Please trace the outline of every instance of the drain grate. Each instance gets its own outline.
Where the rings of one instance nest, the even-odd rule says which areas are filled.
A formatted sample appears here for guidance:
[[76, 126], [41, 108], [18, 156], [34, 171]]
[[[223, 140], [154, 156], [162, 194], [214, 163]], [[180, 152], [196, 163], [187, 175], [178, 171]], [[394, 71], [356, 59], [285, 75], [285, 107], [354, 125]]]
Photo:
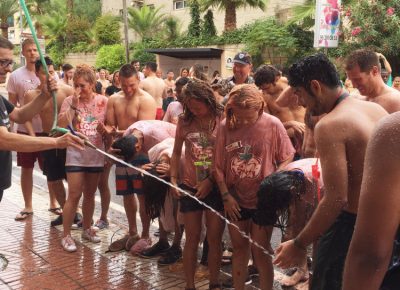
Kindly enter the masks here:
[[6, 268], [8, 264], [8, 260], [7, 259], [4, 255], [0, 254], [0, 271], [4, 271]]

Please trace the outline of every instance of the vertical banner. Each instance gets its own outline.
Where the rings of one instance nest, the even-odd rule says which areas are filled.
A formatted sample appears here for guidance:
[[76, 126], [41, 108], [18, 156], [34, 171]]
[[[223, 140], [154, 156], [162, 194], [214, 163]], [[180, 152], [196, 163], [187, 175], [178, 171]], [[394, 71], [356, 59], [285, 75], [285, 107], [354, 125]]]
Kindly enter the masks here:
[[341, 0], [316, 0], [316, 11], [314, 37], [314, 47], [321, 48], [337, 47], [339, 39], [340, 13]]

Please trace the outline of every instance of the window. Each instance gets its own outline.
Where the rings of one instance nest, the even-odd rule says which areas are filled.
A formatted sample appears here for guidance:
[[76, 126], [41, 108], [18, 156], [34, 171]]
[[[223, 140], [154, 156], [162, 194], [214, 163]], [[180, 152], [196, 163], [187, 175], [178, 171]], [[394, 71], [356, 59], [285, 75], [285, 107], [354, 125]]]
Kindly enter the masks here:
[[183, 0], [176, 0], [173, 2], [174, 8], [174, 10], [178, 10], [183, 9], [187, 7], [187, 1]]

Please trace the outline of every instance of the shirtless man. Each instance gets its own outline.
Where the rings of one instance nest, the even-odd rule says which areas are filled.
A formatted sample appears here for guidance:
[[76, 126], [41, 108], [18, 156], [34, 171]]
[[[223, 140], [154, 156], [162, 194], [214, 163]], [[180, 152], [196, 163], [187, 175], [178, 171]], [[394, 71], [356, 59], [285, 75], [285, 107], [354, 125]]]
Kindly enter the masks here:
[[314, 130], [316, 143], [320, 158], [325, 189], [325, 193], [309, 222], [296, 238], [283, 243], [276, 249], [276, 257], [273, 263], [282, 268], [286, 268], [301, 264], [307, 253], [307, 246], [318, 240], [311, 290], [341, 290], [343, 269], [346, 255], [351, 240], [357, 213], [366, 146], [379, 119], [387, 115], [383, 108], [375, 104], [348, 97], [348, 93], [341, 87], [339, 76], [334, 66], [324, 54], [317, 54], [305, 58], [292, 65], [289, 71], [289, 84], [299, 97], [300, 104], [305, 105], [312, 115], [318, 116], [327, 113], [317, 124]]
[[[398, 146], [400, 139], [399, 129], [400, 123], [400, 111], [381, 119], [368, 145], [366, 154], [363, 181], [361, 190], [358, 214], [354, 235], [347, 255], [343, 281], [343, 290], [361, 289], [366, 290], [375, 290], [379, 288], [386, 272], [393, 249], [393, 241], [400, 224], [400, 196], [398, 192], [400, 185], [399, 173], [400, 169], [400, 153]], [[399, 271], [397, 270], [397, 282], [389, 282], [389, 275], [385, 276], [384, 285], [386, 290], [399, 288]], [[393, 271], [392, 278], [396, 275]]]
[[167, 78], [164, 80], [168, 90], [170, 87], [171, 89], [175, 89], [175, 87], [174, 72], [171, 70], [170, 69], [167, 73]]
[[262, 91], [266, 104], [265, 111], [281, 120], [298, 154], [300, 155], [303, 142], [303, 138], [306, 127], [304, 124], [305, 108], [295, 103], [291, 103], [286, 106], [279, 106], [276, 101], [280, 94], [289, 86], [286, 77], [283, 77], [280, 71], [271, 65], [262, 65], [255, 71], [254, 78], [255, 83]]
[[153, 62], [148, 62], [145, 66], [145, 73], [146, 79], [140, 82], [140, 88], [147, 92], [153, 97], [156, 102], [157, 106], [157, 111], [156, 120], [162, 120], [163, 114], [162, 106], [162, 102], [166, 95], [167, 86], [164, 81], [156, 76], [157, 64]]
[[[157, 106], [153, 97], [146, 92], [139, 88], [139, 80], [137, 72], [131, 65], [127, 64], [121, 67], [120, 71], [121, 91], [111, 96], [110, 97], [107, 106], [106, 120], [107, 128], [110, 132], [109, 128], [113, 128], [112, 132], [116, 135], [122, 136], [125, 130], [131, 125], [137, 121], [142, 120], [154, 120], [156, 115], [156, 110]], [[110, 251], [118, 251], [124, 249], [128, 250], [140, 239], [137, 233], [136, 215], [137, 209], [136, 199], [134, 194], [135, 187], [132, 192], [123, 196], [124, 206], [128, 221], [129, 227], [129, 233], [123, 238], [112, 243], [110, 246]], [[150, 220], [144, 220], [141, 215], [144, 234], [149, 230], [144, 228], [150, 226]], [[141, 238], [148, 238], [148, 236], [142, 236]], [[139, 207], [145, 207], [141, 203]]]
[[375, 102], [380, 105], [389, 113], [400, 111], [400, 92], [385, 84], [380, 73], [381, 68], [377, 54], [371, 50], [365, 49], [361, 49], [355, 51], [349, 55], [346, 61], [346, 72], [354, 87], [358, 89], [361, 95], [365, 96], [367, 101]]
[[[54, 208], [50, 210], [59, 215], [58, 218], [51, 222], [51, 226], [62, 225], [62, 209], [65, 203], [66, 198], [66, 194], [62, 179], [66, 179], [65, 167], [66, 149], [51, 149], [40, 152], [43, 160], [43, 172], [45, 176], [46, 174], [48, 187], [50, 194], [55, 196], [61, 208]], [[49, 99], [39, 113], [42, 124], [43, 132], [49, 135], [52, 129], [54, 115], [53, 100]], [[35, 67], [36, 74], [40, 81], [40, 86], [36, 89], [28, 91], [25, 95], [25, 101], [26, 103], [30, 102], [40, 94], [43, 87], [46, 83], [46, 75], [40, 60], [36, 60]], [[61, 82], [58, 82], [58, 87], [56, 96], [57, 100], [57, 110], [60, 111], [62, 103], [66, 97], [72, 95], [74, 91], [72, 87]], [[53, 63], [51, 59], [45, 56], [45, 60], [48, 67], [49, 75], [51, 76], [55, 75], [55, 71]], [[77, 223], [78, 219], [73, 222]]]

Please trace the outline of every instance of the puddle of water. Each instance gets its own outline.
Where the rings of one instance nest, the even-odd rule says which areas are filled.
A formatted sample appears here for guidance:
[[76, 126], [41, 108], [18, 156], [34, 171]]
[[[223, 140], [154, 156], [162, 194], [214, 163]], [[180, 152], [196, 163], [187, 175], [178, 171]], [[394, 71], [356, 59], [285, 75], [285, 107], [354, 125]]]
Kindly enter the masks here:
[[8, 264], [8, 260], [7, 259], [4, 255], [0, 254], [0, 271], [4, 271], [6, 268]]

